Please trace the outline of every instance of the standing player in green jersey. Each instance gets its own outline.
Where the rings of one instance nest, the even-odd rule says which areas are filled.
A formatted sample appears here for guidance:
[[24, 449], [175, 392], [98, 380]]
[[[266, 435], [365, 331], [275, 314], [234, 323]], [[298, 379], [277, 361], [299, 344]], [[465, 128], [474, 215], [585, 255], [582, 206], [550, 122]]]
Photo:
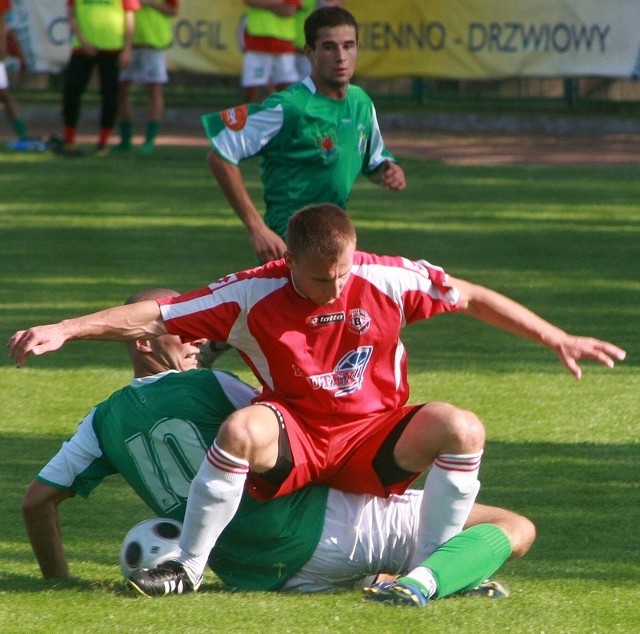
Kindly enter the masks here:
[[[363, 90], [349, 83], [355, 70], [358, 44], [358, 25], [353, 15], [341, 7], [320, 7], [311, 13], [305, 22], [305, 50], [311, 65], [311, 76], [270, 97], [260, 105], [250, 104], [203, 116], [203, 124], [213, 147], [208, 156], [209, 166], [223, 193], [248, 230], [252, 247], [260, 261], [264, 262], [282, 257], [286, 249], [283, 239], [289, 217], [297, 210], [310, 204], [330, 202], [345, 209], [353, 184], [360, 173], [391, 192], [405, 189], [404, 173], [384, 144], [372, 100]], [[240, 161], [259, 154], [266, 212], [263, 220], [248, 192], [239, 167]]]
[[[44, 578], [69, 578], [69, 570], [63, 547], [59, 503], [74, 496], [87, 497], [108, 476], [118, 472], [157, 515], [183, 520], [189, 484], [226, 415], [249, 403], [256, 391], [228, 373], [193, 369], [200, 340], [183, 344], [177, 336], [164, 335], [155, 339], [140, 339], [126, 343], [135, 375], [131, 383], [91, 410], [76, 431], [30, 485], [22, 505], [27, 532]], [[414, 490], [387, 498], [345, 493], [322, 486], [311, 486], [263, 504], [245, 494], [239, 510], [211, 554], [209, 565], [227, 586], [236, 590], [331, 591], [366, 584], [378, 573], [397, 574], [407, 570], [415, 552], [417, 527], [422, 491]], [[466, 528], [426, 560], [413, 581], [438, 598], [478, 586], [508, 559], [523, 556], [533, 543], [536, 531], [528, 519], [507, 510], [475, 504]], [[129, 303], [178, 293], [164, 288], [134, 294]], [[504, 589], [494, 582], [482, 585], [474, 594], [504, 593]], [[371, 589], [366, 596], [375, 600], [386, 599]], [[409, 597], [404, 603], [421, 606]]]

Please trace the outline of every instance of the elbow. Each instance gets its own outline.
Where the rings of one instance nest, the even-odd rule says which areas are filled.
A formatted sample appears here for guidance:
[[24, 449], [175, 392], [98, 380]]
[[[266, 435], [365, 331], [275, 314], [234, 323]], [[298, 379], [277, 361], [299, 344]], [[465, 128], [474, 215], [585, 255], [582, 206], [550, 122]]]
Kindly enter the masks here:
[[37, 520], [43, 513], [46, 505], [35, 493], [32, 485], [27, 491], [21, 502], [21, 511], [24, 522], [27, 524]]

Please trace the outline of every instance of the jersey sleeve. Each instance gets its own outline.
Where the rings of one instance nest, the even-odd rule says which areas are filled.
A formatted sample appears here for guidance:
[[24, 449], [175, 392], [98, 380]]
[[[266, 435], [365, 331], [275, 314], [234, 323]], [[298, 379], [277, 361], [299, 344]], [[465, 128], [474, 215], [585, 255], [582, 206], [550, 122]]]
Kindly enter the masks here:
[[240, 409], [246, 407], [251, 404], [253, 399], [260, 393], [257, 390], [234, 375], [230, 373], [218, 371], [213, 371], [219, 383], [227, 398], [236, 409]]
[[88, 497], [94, 488], [100, 484], [105, 477], [116, 472], [108, 461], [104, 458], [103, 453], [93, 427], [93, 419], [96, 409], [95, 407], [80, 423], [74, 435], [63, 444], [58, 452], [37, 475], [36, 479], [53, 487], [71, 489], [82, 497]]
[[441, 268], [424, 260], [412, 260], [399, 256], [381, 256], [357, 251], [356, 256], [357, 261], [356, 274], [362, 277], [391, 299], [402, 313], [402, 325], [430, 318], [440, 313], [457, 311], [459, 307], [460, 293], [450, 284], [448, 274]]
[[368, 175], [375, 171], [381, 164], [388, 160], [393, 162], [397, 162], [393, 154], [386, 149], [378, 121], [375, 106], [371, 102], [371, 132], [367, 158], [364, 165], [363, 174]]
[[443, 269], [424, 260], [410, 261], [406, 260], [406, 267], [413, 272], [416, 282], [415, 286], [411, 284], [403, 291], [403, 303], [406, 322], [411, 323], [422, 319], [426, 319], [445, 312], [454, 312], [458, 310], [460, 298], [459, 292], [449, 282], [449, 276]]
[[257, 155], [268, 142], [281, 130], [284, 119], [284, 113], [282, 105], [274, 100], [268, 100], [263, 104], [247, 104], [203, 116], [202, 121], [206, 135], [215, 151], [225, 160], [236, 165], [244, 159]]

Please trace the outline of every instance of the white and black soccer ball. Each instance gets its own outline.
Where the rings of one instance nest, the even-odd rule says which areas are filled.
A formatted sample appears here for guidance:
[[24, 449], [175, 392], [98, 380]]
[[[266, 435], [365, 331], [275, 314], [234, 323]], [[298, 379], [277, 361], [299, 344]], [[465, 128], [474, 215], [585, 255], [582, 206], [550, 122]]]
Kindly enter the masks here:
[[140, 522], [130, 529], [123, 541], [120, 553], [120, 564], [123, 575], [126, 579], [137, 569], [151, 569], [168, 560], [176, 559], [179, 553], [179, 548], [178, 544], [182, 526], [181, 522], [168, 518], [154, 518]]

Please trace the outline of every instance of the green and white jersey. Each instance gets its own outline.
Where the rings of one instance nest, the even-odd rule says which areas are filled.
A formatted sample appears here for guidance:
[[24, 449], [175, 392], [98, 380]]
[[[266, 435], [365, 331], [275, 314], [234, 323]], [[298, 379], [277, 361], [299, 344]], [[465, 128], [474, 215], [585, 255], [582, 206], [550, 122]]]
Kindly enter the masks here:
[[[224, 372], [205, 370], [193, 370], [185, 372], [171, 371], [133, 381], [94, 408], [80, 423], [76, 432], [40, 472], [37, 479], [51, 486], [70, 489], [85, 498], [109, 475], [119, 473], [153, 511], [159, 516], [183, 520], [190, 483], [197, 471], [221, 424], [234, 410], [248, 405], [256, 394], [255, 390], [234, 376]], [[265, 590], [279, 587], [310, 558], [321, 534], [328, 492], [325, 487], [310, 487], [292, 495], [262, 504], [245, 495], [237, 515], [221, 536], [211, 557], [211, 565], [218, 576], [231, 587], [244, 590]]]
[[329, 202], [345, 208], [353, 185], [359, 174], [368, 175], [387, 159], [395, 160], [384, 144], [373, 103], [370, 98], [360, 87], [350, 85], [345, 100], [336, 100], [318, 93], [311, 77], [273, 94], [261, 104], [249, 104], [202, 116], [203, 125], [215, 151], [223, 158], [233, 164], [259, 154], [266, 209], [264, 218], [267, 225], [284, 238], [288, 219], [295, 211], [309, 204]]

